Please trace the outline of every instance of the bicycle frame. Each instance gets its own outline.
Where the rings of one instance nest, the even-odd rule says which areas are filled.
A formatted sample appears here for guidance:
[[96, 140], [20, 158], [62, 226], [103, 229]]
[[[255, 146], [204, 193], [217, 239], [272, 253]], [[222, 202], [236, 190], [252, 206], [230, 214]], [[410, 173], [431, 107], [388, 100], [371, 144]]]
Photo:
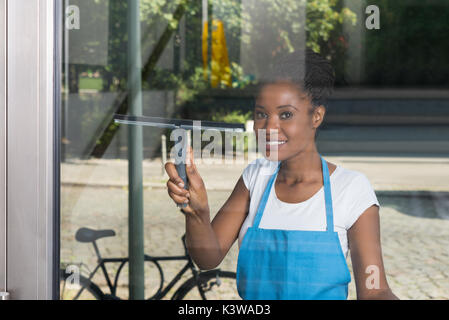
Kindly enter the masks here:
[[[195, 266], [191, 258], [186, 251], [186, 254], [182, 256], [163, 256], [155, 257], [147, 255], [143, 256], [145, 262], [149, 261], [155, 264], [159, 272], [161, 278], [160, 281], [160, 285], [157, 292], [146, 300], [156, 300], [161, 299], [167, 295], [167, 294], [189, 269], [192, 271], [193, 276], [197, 279], [199, 272]], [[129, 262], [129, 258], [102, 258], [97, 245], [95, 241], [92, 242], [98, 259], [98, 264], [95, 268], [89, 275], [88, 280], [92, 281], [93, 276], [97, 273], [98, 269], [101, 269], [106, 280], [111, 296], [118, 298], [116, 295], [116, 291], [118, 283], [118, 279], [121, 271], [124, 265]], [[186, 260], [186, 264], [170, 282], [165, 288], [163, 288], [164, 278], [163, 270], [158, 262], [161, 261], [181, 261]], [[108, 263], [120, 263], [120, 265], [115, 276], [114, 282], [113, 284], [105, 265]], [[78, 299], [85, 287], [82, 287], [75, 297], [75, 299]], [[204, 294], [200, 288], [199, 288], [201, 296], [205, 299]]]

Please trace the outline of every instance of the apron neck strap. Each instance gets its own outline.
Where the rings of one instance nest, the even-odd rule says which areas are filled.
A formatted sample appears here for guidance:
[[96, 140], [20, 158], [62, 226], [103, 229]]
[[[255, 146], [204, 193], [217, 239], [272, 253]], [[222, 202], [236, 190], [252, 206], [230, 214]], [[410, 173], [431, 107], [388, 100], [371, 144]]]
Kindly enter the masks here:
[[320, 156], [322, 164], [323, 183], [324, 189], [325, 198], [326, 218], [326, 231], [329, 232], [333, 232], [334, 230], [333, 217], [333, 213], [332, 198], [331, 193], [330, 176], [328, 167], [326, 161]]
[[[334, 232], [333, 215], [333, 211], [332, 202], [330, 181], [330, 177], [328, 167], [326, 161], [320, 156], [321, 161], [322, 165], [322, 171], [324, 191], [325, 198], [326, 218], [326, 232]], [[280, 161], [274, 173], [270, 178], [260, 201], [253, 224], [253, 227], [257, 229], [258, 228], [267, 202], [274, 182], [276, 179], [278, 172], [280, 168], [281, 163]]]
[[258, 229], [267, 201], [269, 197], [270, 192], [272, 188], [272, 186], [276, 178], [278, 172], [280, 168], [281, 163], [280, 161], [273, 175], [271, 176], [265, 189], [262, 197], [259, 203], [259, 204], [253, 224], [254, 228]]

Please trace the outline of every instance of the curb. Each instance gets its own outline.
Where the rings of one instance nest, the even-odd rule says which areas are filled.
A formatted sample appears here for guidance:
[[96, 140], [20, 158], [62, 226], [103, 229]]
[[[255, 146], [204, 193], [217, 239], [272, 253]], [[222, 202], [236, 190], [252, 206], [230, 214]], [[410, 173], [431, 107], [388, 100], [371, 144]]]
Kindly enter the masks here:
[[[375, 189], [376, 196], [389, 197], [404, 197], [411, 198], [415, 197], [422, 198], [436, 198], [444, 197], [449, 199], [449, 190], [391, 190]], [[128, 189], [128, 185], [120, 183], [91, 183], [73, 182], [67, 181], [65, 182], [61, 182], [61, 186], [72, 187], [99, 188], [107, 188]], [[151, 182], [142, 184], [144, 189], [166, 189], [167, 187], [165, 183], [152, 183]], [[207, 187], [207, 191], [225, 191], [232, 192], [233, 187]]]

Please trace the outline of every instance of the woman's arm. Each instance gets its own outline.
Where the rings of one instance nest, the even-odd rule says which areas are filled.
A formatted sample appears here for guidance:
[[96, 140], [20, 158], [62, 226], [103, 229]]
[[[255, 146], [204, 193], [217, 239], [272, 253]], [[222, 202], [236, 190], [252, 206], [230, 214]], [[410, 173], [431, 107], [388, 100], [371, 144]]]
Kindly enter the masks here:
[[190, 255], [197, 265], [202, 269], [212, 269], [217, 267], [222, 261], [237, 238], [241, 227], [247, 215], [249, 203], [249, 192], [246, 188], [241, 177], [240, 177], [231, 195], [216, 215], [211, 223], [210, 220], [204, 221], [199, 221], [194, 218], [190, 214], [186, 214], [186, 244]]
[[348, 239], [356, 287], [357, 299], [379, 299], [384, 300], [399, 299], [392, 292], [388, 285], [383, 264], [380, 237], [379, 207], [373, 205], [363, 213], [348, 231]]
[[173, 163], [167, 163], [165, 167], [170, 179], [167, 183], [168, 191], [171, 198], [177, 203], [189, 202], [187, 207], [183, 209], [186, 220], [186, 245], [190, 255], [197, 265], [202, 269], [210, 269], [214, 268], [220, 264], [237, 238], [240, 229], [247, 215], [249, 206], [249, 192], [244, 185], [242, 177], [239, 179], [231, 195], [216, 215], [212, 222], [210, 220], [210, 213], [206, 189], [203, 181], [193, 161], [193, 153], [189, 151], [190, 162], [186, 166], [186, 171], [189, 182], [189, 191], [184, 189], [178, 184], [182, 184], [182, 180], [179, 176]]

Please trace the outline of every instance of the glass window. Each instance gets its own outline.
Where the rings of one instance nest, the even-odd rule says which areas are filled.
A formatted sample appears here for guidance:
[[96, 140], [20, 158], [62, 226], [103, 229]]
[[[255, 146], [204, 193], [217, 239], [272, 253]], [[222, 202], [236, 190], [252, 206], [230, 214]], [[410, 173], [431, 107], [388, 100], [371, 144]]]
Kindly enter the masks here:
[[[293, 57], [302, 57], [309, 49], [331, 63], [335, 79], [332, 93], [325, 105], [325, 115], [316, 137], [317, 150], [331, 164], [366, 176], [380, 204], [381, 240], [386, 275], [391, 289], [401, 299], [428, 299], [449, 298], [447, 266], [448, 228], [449, 110], [447, 44], [443, 39], [449, 27], [445, 20], [449, 7], [444, 0], [422, 3], [418, 1], [302, 0], [223, 0], [183, 1], [65, 0], [62, 15], [64, 20], [61, 116], [61, 279], [61, 299], [102, 299], [106, 298], [139, 299], [202, 298], [196, 289], [195, 274], [203, 271], [189, 258], [182, 238], [186, 230], [184, 215], [167, 193], [165, 163], [175, 157], [176, 143], [173, 133], [178, 120], [194, 119], [204, 122], [227, 123], [246, 132], [227, 136], [224, 131], [191, 132], [196, 165], [206, 187], [211, 220], [229, 198], [237, 182], [252, 161], [264, 157], [256, 142], [254, 130], [263, 114], [254, 112], [262, 86], [276, 81]], [[210, 299], [239, 299], [235, 280], [240, 240], [237, 235], [231, 249], [215, 271], [203, 273], [205, 296]], [[346, 259], [351, 275], [348, 298], [356, 299], [355, 284], [349, 249]], [[309, 66], [300, 58], [296, 67], [307, 73]], [[342, 237], [347, 237], [347, 230], [342, 225]], [[315, 96], [326, 96], [315, 90]]]

